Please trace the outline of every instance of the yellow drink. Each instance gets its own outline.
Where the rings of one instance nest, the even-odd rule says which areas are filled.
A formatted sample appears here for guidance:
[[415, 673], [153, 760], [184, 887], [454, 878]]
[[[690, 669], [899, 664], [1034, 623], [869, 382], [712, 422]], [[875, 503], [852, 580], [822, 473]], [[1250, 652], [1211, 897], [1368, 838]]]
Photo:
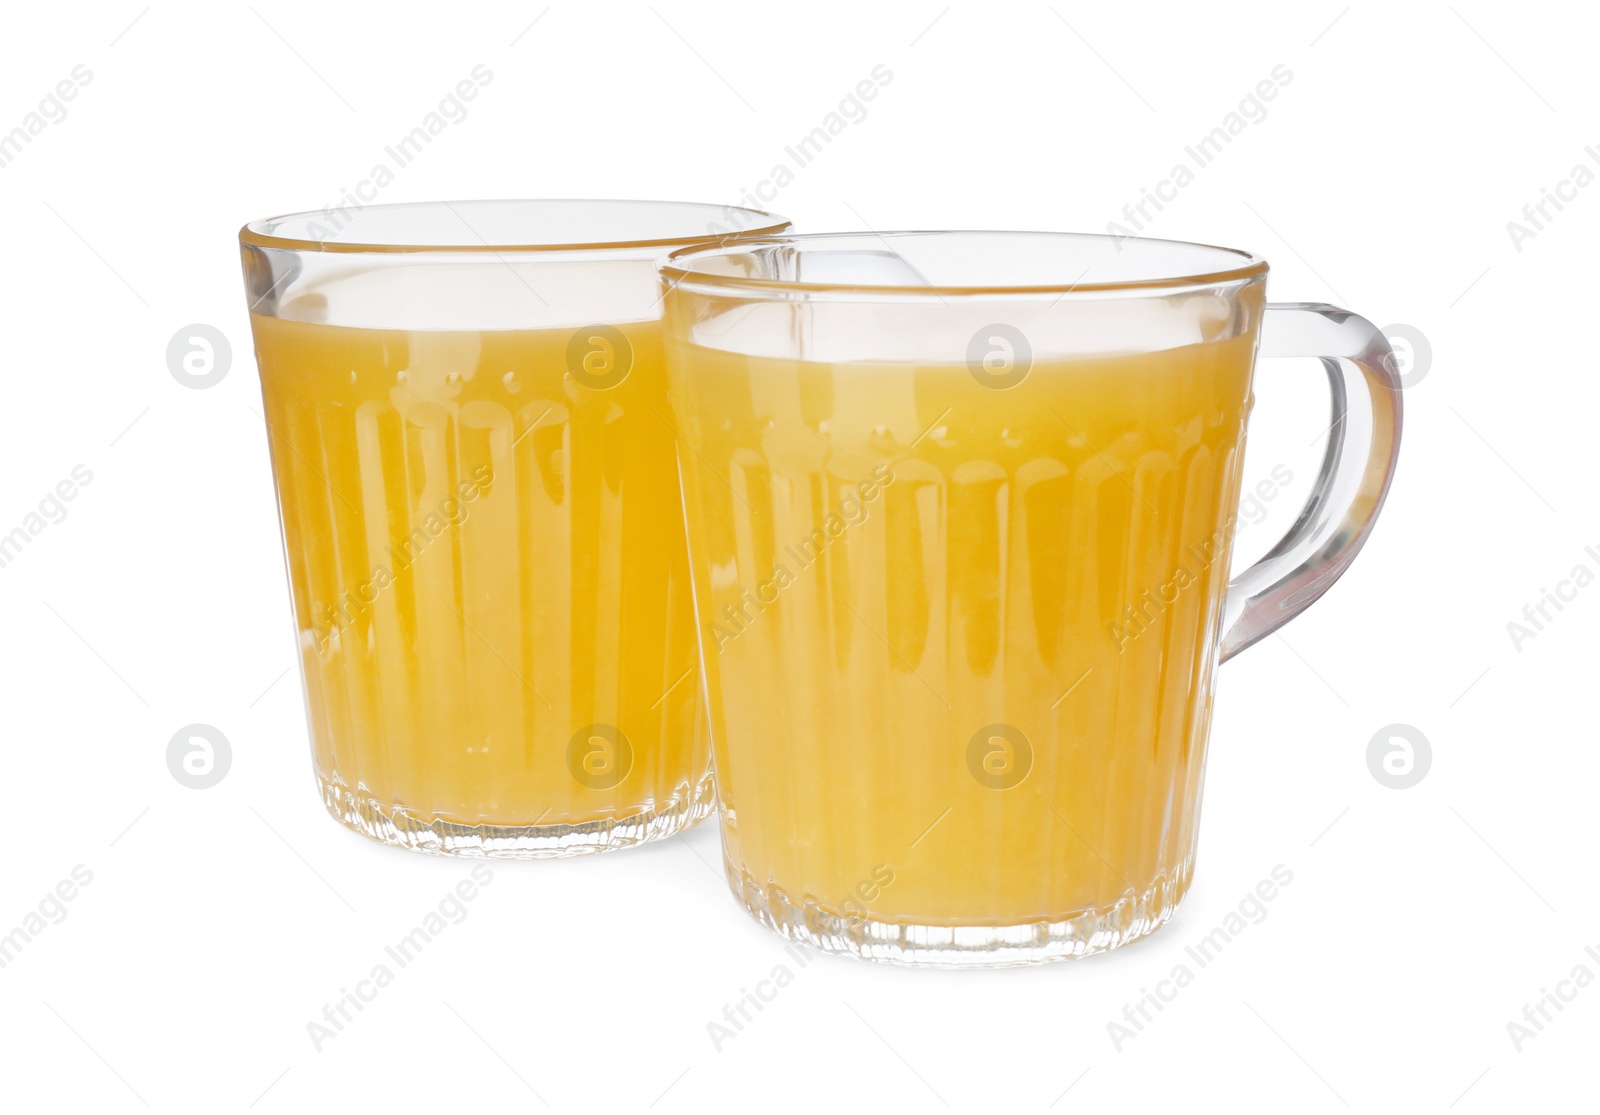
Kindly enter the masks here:
[[995, 391], [962, 364], [826, 363], [726, 352], [684, 342], [672, 361], [673, 395], [689, 450], [682, 453], [726, 852], [735, 884], [764, 921], [807, 925], [812, 936], [859, 934], [864, 921], [920, 927], [1016, 926], [1094, 916], [1093, 932], [1116, 931], [1170, 912], [1188, 883], [1255, 343], [1254, 329], [1223, 340], [1149, 353], [1035, 362], [1020, 386]]
[[587, 386], [572, 374], [604, 370], [611, 342], [590, 342], [591, 329], [412, 330], [335, 326], [294, 319], [294, 305], [282, 317], [252, 316], [300, 640], [317, 772], [331, 812], [373, 836], [435, 850], [516, 850], [512, 830], [535, 826], [573, 845], [632, 842], [653, 825], [696, 819], [711, 805], [694, 629], [659, 326], [649, 321], [618, 326], [632, 359], [615, 385]]

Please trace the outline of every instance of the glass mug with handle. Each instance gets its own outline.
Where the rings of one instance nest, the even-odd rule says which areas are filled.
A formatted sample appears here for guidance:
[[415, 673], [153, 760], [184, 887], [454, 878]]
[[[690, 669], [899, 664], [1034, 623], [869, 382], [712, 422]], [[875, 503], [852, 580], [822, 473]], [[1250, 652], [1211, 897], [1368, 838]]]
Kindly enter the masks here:
[[316, 777], [328, 810], [347, 826], [383, 842], [435, 853], [528, 857], [602, 851], [672, 835], [708, 814], [713, 797], [660, 332], [661, 294], [653, 262], [667, 249], [736, 235], [784, 232], [789, 222], [765, 213], [677, 202], [528, 201], [382, 205], [253, 221], [239, 234], [305, 683]]
[[[1402, 413], [1394, 356], [1382, 334], [1362, 318], [1327, 305], [1265, 303], [1266, 261], [1248, 253], [1176, 242], [1045, 233], [938, 232], [777, 237], [673, 252], [663, 263], [668, 379], [676, 416], [727, 873], [733, 891], [762, 924], [827, 951], [910, 964], [1004, 966], [1085, 955], [1142, 938], [1170, 917], [1190, 884], [1216, 666], [1308, 607], [1344, 571], [1368, 536], [1394, 471]], [[1299, 518], [1268, 556], [1229, 582], [1229, 566], [1257, 347], [1264, 356], [1320, 356], [1331, 380], [1334, 414], [1323, 469]]]

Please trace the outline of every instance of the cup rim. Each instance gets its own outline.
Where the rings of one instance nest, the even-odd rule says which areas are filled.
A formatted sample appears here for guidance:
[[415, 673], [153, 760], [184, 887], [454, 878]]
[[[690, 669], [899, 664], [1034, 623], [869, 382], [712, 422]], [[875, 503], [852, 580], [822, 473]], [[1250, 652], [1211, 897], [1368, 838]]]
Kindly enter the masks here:
[[[647, 199], [511, 198], [382, 203], [293, 212], [249, 221], [238, 230], [241, 245], [305, 252], [388, 254], [397, 253], [502, 253], [663, 250], [693, 246], [713, 246], [730, 240], [781, 234], [793, 226], [784, 216], [745, 207], [702, 202]], [[492, 242], [477, 235], [458, 209], [473, 206], [523, 206], [532, 208], [633, 206], [656, 208], [682, 218], [694, 211], [707, 219], [705, 232], [590, 238], [546, 237], [522, 243], [511, 237]], [[432, 243], [394, 239], [338, 240], [278, 234], [277, 227], [295, 220], [312, 227], [317, 218], [335, 219], [332, 214], [442, 208], [450, 209], [463, 224], [462, 242]], [[745, 227], [726, 232], [713, 232], [710, 227], [716, 217], [747, 219]]]
[[[1266, 258], [1249, 251], [1196, 242], [1157, 238], [1053, 231], [954, 229], [785, 234], [742, 237], [732, 241], [684, 246], [670, 252], [657, 265], [669, 291], [678, 287], [707, 288], [720, 292], [743, 290], [775, 297], [782, 291], [804, 294], [843, 294], [867, 299], [879, 295], [899, 297], [920, 296], [931, 298], [1008, 295], [1094, 295], [1122, 291], [1146, 294], [1238, 283], [1265, 276], [1270, 269]], [[1146, 278], [1109, 280], [1104, 282], [939, 284], [852, 283], [807, 281], [718, 274], [695, 268], [692, 261], [770, 245], [811, 242], [825, 239], [875, 241], [888, 245], [892, 237], [965, 236], [1047, 238], [1127, 242], [1205, 250], [1239, 257], [1237, 265], [1202, 271], [1186, 271]]]

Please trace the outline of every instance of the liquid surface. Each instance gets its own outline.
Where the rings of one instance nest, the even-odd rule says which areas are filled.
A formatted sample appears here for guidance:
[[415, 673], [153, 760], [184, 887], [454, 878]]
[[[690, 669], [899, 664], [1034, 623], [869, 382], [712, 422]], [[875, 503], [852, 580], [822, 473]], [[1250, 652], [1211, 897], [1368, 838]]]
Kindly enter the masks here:
[[[658, 325], [621, 326], [629, 366], [620, 382], [607, 383], [605, 363], [569, 359], [570, 329], [424, 332], [341, 327], [255, 315], [253, 322], [306, 682], [315, 761], [324, 778], [412, 815], [473, 825], [551, 825], [630, 817], [684, 792], [705, 774], [708, 750], [698, 712], [695, 636]], [[573, 378], [572, 367], [596, 372], [588, 387]]]
[[996, 391], [962, 365], [803, 362], [676, 346], [670, 363], [689, 504], [690, 532], [727, 855], [755, 884], [832, 913], [913, 925], [1006, 925], [1071, 917], [1157, 886], [1185, 884], [1194, 842], [1222, 594], [1226, 584], [1255, 338], [1254, 334], [1162, 352], [1035, 365], [1020, 385]]

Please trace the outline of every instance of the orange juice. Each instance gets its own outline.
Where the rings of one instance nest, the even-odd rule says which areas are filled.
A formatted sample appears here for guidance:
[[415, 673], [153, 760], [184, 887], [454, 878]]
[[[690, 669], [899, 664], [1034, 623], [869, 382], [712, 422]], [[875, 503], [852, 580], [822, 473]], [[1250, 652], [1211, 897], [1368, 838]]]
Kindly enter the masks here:
[[[572, 848], [642, 838], [703, 816], [711, 799], [690, 590], [658, 323], [574, 329], [411, 330], [322, 325], [286, 314], [252, 317], [306, 684], [317, 775], [334, 816], [381, 839], [436, 850], [516, 850], [518, 837], [534, 829]], [[597, 354], [617, 343], [632, 356], [619, 383], [599, 382], [587, 348], [598, 330]]]
[[1254, 330], [1219, 341], [1138, 354], [1036, 360], [1020, 385], [997, 391], [964, 364], [831, 363], [732, 353], [683, 342], [670, 365], [689, 508], [690, 538], [730, 878], [763, 921], [807, 925], [813, 935], [852, 933], [865, 922], [914, 927], [1019, 926], [1091, 916], [1096, 926], [1166, 916], [1188, 885], [1223, 593], [1226, 586], [1255, 342]]

